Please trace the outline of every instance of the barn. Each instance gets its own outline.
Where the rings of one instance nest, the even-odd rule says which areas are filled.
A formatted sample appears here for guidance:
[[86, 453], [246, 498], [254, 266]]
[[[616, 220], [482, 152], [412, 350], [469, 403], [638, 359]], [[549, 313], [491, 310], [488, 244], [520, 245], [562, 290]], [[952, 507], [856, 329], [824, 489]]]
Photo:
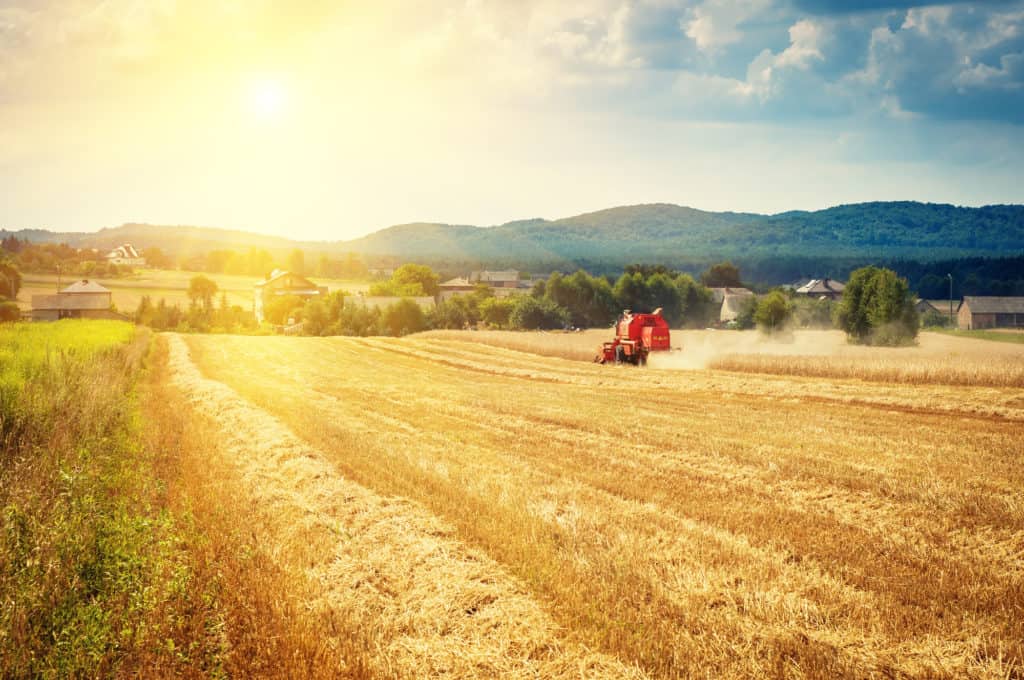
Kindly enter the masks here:
[[33, 295], [31, 301], [32, 305], [31, 318], [35, 321], [54, 321], [66, 318], [97, 319], [124, 319], [124, 316], [112, 310], [112, 299], [110, 290], [93, 281], [83, 279], [72, 284], [54, 294]]
[[971, 330], [993, 328], [1024, 328], [1024, 297], [970, 296], [965, 296], [959, 306], [957, 316], [959, 329]]

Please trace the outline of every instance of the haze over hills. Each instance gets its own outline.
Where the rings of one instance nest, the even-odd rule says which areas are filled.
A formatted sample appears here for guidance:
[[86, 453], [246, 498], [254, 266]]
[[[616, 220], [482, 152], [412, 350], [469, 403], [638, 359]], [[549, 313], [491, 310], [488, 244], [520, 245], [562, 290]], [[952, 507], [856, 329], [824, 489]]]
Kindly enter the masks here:
[[1024, 205], [997, 205], [974, 208], [912, 202], [874, 202], [838, 206], [814, 212], [794, 211], [771, 215], [705, 211], [669, 204], [650, 204], [618, 207], [556, 220], [537, 219], [516, 221], [493, 227], [423, 223], [396, 225], [350, 241], [308, 242], [241, 231], [202, 227], [129, 224], [92, 233], [62, 233], [34, 230], [0, 233], [38, 241], [57, 241], [80, 247], [108, 248], [128, 241], [141, 248], [158, 247], [172, 254], [255, 247], [276, 251], [298, 248], [334, 253], [355, 252], [370, 256], [429, 261], [472, 261], [497, 265], [506, 262], [599, 262], [618, 265], [636, 261], [660, 262], [675, 258], [830, 257], [903, 257], [927, 260], [956, 257], [1014, 255], [1024, 251]]

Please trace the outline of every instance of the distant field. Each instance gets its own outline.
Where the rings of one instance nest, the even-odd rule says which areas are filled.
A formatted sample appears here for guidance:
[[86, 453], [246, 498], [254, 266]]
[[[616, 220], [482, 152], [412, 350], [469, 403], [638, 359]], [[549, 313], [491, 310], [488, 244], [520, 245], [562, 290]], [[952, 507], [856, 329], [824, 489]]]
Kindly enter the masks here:
[[[1024, 657], [1024, 465], [1024, 396], [1015, 387], [896, 383], [713, 370], [646, 370], [543, 357], [489, 344], [513, 338], [581, 352], [602, 334], [466, 334], [451, 337], [430, 334], [394, 339], [173, 336], [172, 367], [199, 412], [220, 413], [210, 460], [229, 460], [239, 471], [235, 495], [254, 498], [249, 527], [317, 595], [370, 635], [368, 664], [424, 677], [554, 677], [863, 677], [1018, 678]], [[970, 349], [1011, 346], [928, 336], [901, 358]], [[677, 335], [692, 354], [708, 334]], [[324, 555], [308, 558], [311, 531]], [[809, 336], [831, 353], [828, 334]], [[746, 334], [721, 334], [742, 346]]]
[[[1004, 340], [1002, 333], [956, 335], [922, 332], [917, 346], [898, 348], [879, 348], [850, 345], [840, 331], [797, 331], [789, 341], [770, 341], [755, 331], [701, 331], [672, 331], [673, 346], [680, 350], [652, 356], [649, 367], [665, 369], [691, 369], [708, 368], [743, 372], [859, 379], [887, 382], [1007, 386], [1024, 387], [1024, 348], [1020, 344], [987, 342], [990, 335]], [[432, 331], [416, 337], [469, 341], [562, 358], [591, 361], [602, 342], [612, 337], [612, 329], [593, 329], [584, 332]], [[1024, 336], [1004, 334], [1013, 339]]]
[[[189, 305], [187, 291], [190, 279], [199, 273], [176, 270], [157, 270], [144, 269], [127, 278], [94, 279], [111, 290], [113, 303], [121, 312], [130, 312], [136, 309], [142, 296], [149, 295], [155, 304], [162, 297], [170, 304]], [[254, 284], [259, 281], [258, 277], [240, 276], [220, 274], [205, 275], [217, 282], [220, 289], [226, 293], [229, 303], [247, 308], [252, 306]], [[36, 294], [53, 294], [57, 289], [57, 277], [53, 275], [33, 274], [23, 274], [23, 285], [18, 297], [18, 304], [23, 310], [31, 309], [31, 295]], [[345, 290], [352, 292], [367, 291], [370, 282], [311, 277], [316, 283], [327, 286], [330, 291]], [[61, 277], [62, 286], [73, 282], [75, 278]]]

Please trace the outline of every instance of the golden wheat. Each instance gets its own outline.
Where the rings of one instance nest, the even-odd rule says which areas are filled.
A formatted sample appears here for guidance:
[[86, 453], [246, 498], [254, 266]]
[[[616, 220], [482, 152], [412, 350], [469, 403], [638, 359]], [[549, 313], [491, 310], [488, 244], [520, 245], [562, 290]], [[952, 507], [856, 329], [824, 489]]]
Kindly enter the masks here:
[[[194, 337], [187, 339], [202, 370], [285, 423], [317, 452], [317, 467], [331, 481], [337, 470], [375, 493], [412, 499], [453, 529], [449, 539], [482, 551], [520, 579], [572, 639], [663, 677], [848, 676], [890, 675], [1003, 677], [1019, 670], [1024, 651], [1024, 564], [1024, 473], [1018, 456], [1024, 445], [1024, 400], [1019, 389], [881, 384], [789, 376], [769, 376], [711, 371], [646, 371], [538, 357], [499, 347], [422, 336], [401, 340]], [[385, 572], [392, 561], [416, 563], [416, 543], [381, 535], [365, 544], [383, 558], [347, 557], [324, 579], [341, 584], [364, 561]], [[319, 483], [290, 488], [287, 497], [310, 507], [314, 516], [337, 517], [337, 510], [318, 509]], [[394, 634], [397, 609], [368, 603], [369, 620], [383, 621], [385, 639]], [[395, 602], [411, 602], [412, 622], [422, 609], [413, 580], [388, 595]], [[423, 642], [449, 651], [419, 649], [425, 658], [449, 658], [459, 646], [426, 635]], [[281, 461], [267, 460], [260, 485], [291, 473]], [[438, 589], [452, 612], [463, 611], [458, 585]], [[357, 608], [360, 597], [344, 590], [345, 608]]]

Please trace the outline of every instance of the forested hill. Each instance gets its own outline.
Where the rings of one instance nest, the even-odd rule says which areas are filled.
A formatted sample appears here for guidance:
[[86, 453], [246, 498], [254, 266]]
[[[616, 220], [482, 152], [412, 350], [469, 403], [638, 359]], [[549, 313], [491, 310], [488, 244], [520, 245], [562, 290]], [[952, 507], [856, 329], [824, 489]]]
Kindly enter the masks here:
[[1024, 205], [971, 208], [909, 202], [849, 204], [814, 212], [789, 212], [771, 216], [743, 213], [713, 213], [667, 204], [620, 207], [553, 221], [539, 219], [515, 222], [487, 229], [473, 227], [413, 224], [388, 228], [347, 244], [351, 249], [374, 254], [490, 260], [494, 259], [632, 262], [684, 255], [688, 257], [822, 256], [939, 258], [972, 255], [999, 255], [1024, 251]]
[[653, 204], [619, 207], [557, 220], [524, 220], [488, 228], [427, 223], [393, 226], [353, 241], [301, 242], [244, 232], [196, 227], [165, 227], [131, 224], [90, 234], [62, 234], [35, 231], [17, 233], [24, 239], [62, 241], [78, 246], [109, 247], [128, 241], [142, 248], [156, 246], [170, 253], [251, 246], [280, 250], [296, 247], [332, 252], [353, 252], [411, 260], [493, 263], [514, 262], [522, 264], [550, 262], [624, 264], [637, 261], [669, 261], [673, 259], [795, 257], [913, 258], [917, 260], [1018, 254], [1024, 251], [1024, 205], [1001, 205], [972, 208], [912, 202], [875, 202], [839, 206], [815, 212], [794, 211], [772, 215], [704, 211], [668, 204]]

